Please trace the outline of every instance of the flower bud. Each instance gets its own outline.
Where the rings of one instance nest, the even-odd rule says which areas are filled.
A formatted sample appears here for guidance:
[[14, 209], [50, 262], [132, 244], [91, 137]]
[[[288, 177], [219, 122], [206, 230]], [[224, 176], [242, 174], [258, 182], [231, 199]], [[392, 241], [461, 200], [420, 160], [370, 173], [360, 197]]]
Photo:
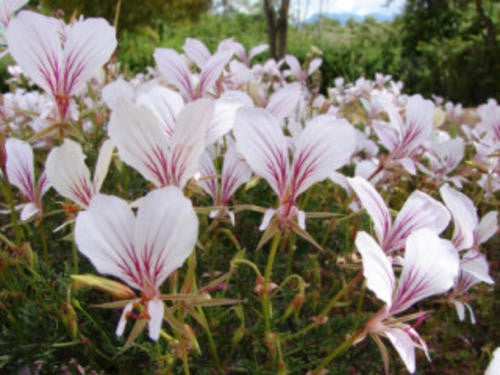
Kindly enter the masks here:
[[89, 274], [83, 275], [71, 275], [73, 283], [73, 287], [77, 290], [83, 287], [89, 287], [103, 292], [109, 295], [114, 298], [119, 299], [131, 299], [136, 298], [135, 293], [127, 286], [119, 282], [111, 280], [106, 278], [93, 275]]

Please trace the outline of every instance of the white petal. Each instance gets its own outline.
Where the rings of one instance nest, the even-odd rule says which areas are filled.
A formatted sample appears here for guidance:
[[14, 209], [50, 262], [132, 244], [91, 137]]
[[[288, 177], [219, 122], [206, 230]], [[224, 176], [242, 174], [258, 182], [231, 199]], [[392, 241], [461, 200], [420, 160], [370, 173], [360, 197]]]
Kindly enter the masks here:
[[384, 251], [388, 251], [404, 247], [405, 240], [412, 232], [421, 228], [427, 228], [438, 234], [442, 232], [447, 227], [450, 220], [450, 216], [448, 211], [444, 205], [422, 192], [417, 190], [412, 193], [404, 204], [395, 220], [390, 233], [383, 244]]
[[125, 329], [127, 321], [127, 314], [131, 312], [133, 308], [133, 302], [129, 302], [124, 308], [122, 311], [122, 313], [117, 327], [115, 333], [118, 337], [122, 335]]
[[9, 24], [6, 35], [10, 53], [22, 70], [24, 74], [30, 78], [38, 85], [47, 92], [55, 94], [58, 90], [59, 80], [62, 68], [63, 55], [59, 33], [58, 20], [27, 10], [20, 12]]
[[463, 257], [460, 263], [460, 267], [462, 272], [467, 274], [471, 277], [475, 278], [479, 282], [484, 282], [493, 285], [494, 281], [489, 274], [489, 265], [485, 255], [478, 252], [474, 250], [469, 250]]
[[144, 283], [158, 288], [165, 279], [175, 270], [180, 267], [191, 253], [197, 240], [198, 228], [198, 221], [190, 200], [183, 196], [182, 191], [176, 187], [169, 186], [164, 188], [150, 192], [140, 203], [137, 214], [137, 218], [134, 233], [134, 243], [140, 262]]
[[288, 150], [287, 143], [280, 126], [275, 117], [270, 114], [265, 110], [256, 108], [241, 108], [238, 112], [234, 133], [238, 150], [245, 158], [247, 162], [255, 172], [266, 180], [276, 193], [280, 196], [284, 193], [288, 182], [289, 169]]
[[308, 76], [309, 76], [315, 72], [321, 65], [322, 63], [322, 59], [320, 58], [315, 58], [309, 63], [308, 72]]
[[218, 182], [217, 175], [212, 158], [209, 153], [206, 151], [201, 154], [200, 160], [200, 168], [201, 178], [198, 182], [205, 192], [211, 196], [213, 202], [216, 202], [217, 198]]
[[491, 211], [482, 217], [480, 222], [477, 228], [477, 244], [481, 244], [489, 240], [498, 230], [498, 212], [494, 211]]
[[114, 27], [110, 26], [108, 22], [102, 18], [89, 18], [82, 21], [78, 21], [67, 28], [66, 39], [64, 46], [63, 83], [64, 88], [63, 93], [70, 94], [79, 93], [84, 88], [87, 81], [99, 72], [100, 68], [109, 60], [116, 47], [117, 43]]
[[301, 78], [302, 74], [302, 69], [300, 64], [298, 60], [295, 56], [291, 55], [286, 55], [284, 59], [285, 61], [289, 66], [298, 81]]
[[14, 12], [26, 4], [30, 0], [3, 0], [0, 4], [0, 23], [6, 28], [8, 24], [13, 15]]
[[183, 49], [189, 59], [195, 63], [198, 67], [198, 68], [202, 69], [203, 67], [211, 57], [211, 54], [208, 49], [204, 43], [196, 39], [192, 38], [187, 38], [183, 46]]
[[164, 130], [160, 122], [148, 108], [136, 105], [128, 102], [127, 104], [112, 112], [108, 129], [109, 136], [118, 149], [119, 155], [121, 160], [138, 171], [148, 180], [152, 182], [158, 187], [164, 186], [169, 183], [168, 160], [168, 153], [169, 147]]
[[429, 100], [425, 100], [419, 95], [415, 95], [409, 98], [406, 108], [406, 122], [402, 128], [402, 139], [398, 146], [398, 150], [402, 155], [407, 156], [411, 155], [429, 136], [433, 129], [433, 120], [435, 109], [433, 102]]
[[465, 307], [463, 303], [455, 300], [453, 302], [455, 306], [459, 320], [462, 322], [464, 321], [465, 317]]
[[466, 303], [465, 306], [469, 312], [471, 323], [472, 325], [476, 324], [476, 320], [475, 315], [471, 306], [469, 305], [471, 304]]
[[263, 53], [265, 51], [269, 48], [267, 44], [260, 44], [262, 45], [258, 45], [250, 49], [249, 54], [248, 52], [248, 57], [249, 63], [252, 59], [252, 58], [259, 54]]
[[30, 202], [30, 203], [25, 204], [22, 209], [20, 216], [21, 221], [26, 221], [30, 219], [32, 217], [39, 212], [39, 210], [37, 206], [33, 203]]
[[120, 105], [124, 103], [133, 101], [135, 93], [132, 85], [128, 82], [120, 78], [115, 81], [110, 83], [103, 88], [102, 93], [102, 97], [107, 106], [112, 110], [116, 110]]
[[260, 231], [264, 231], [269, 225], [274, 215], [275, 215], [276, 211], [275, 209], [268, 209], [264, 214], [262, 222], [259, 228]]
[[193, 99], [194, 93], [191, 73], [188, 68], [184, 59], [174, 49], [157, 48], [154, 53], [154, 57], [159, 70], [166, 80], [169, 83], [178, 88], [184, 99], [189, 100]]
[[339, 120], [326, 115], [316, 117], [308, 123], [304, 131], [301, 133], [296, 142], [293, 162], [292, 167], [292, 179], [291, 194], [295, 198], [316, 182], [324, 180], [335, 170], [347, 163], [355, 149], [355, 133], [353, 128], [346, 120]]
[[142, 284], [141, 265], [141, 260], [138, 256], [133, 240], [135, 218], [127, 203], [118, 197], [97, 194], [92, 198], [88, 210], [79, 212], [75, 224], [75, 241], [80, 252], [90, 260], [99, 273], [117, 277], [136, 289], [141, 289]]
[[251, 170], [249, 166], [238, 153], [235, 145], [233, 142], [229, 142], [224, 159], [221, 184], [221, 200], [222, 204], [228, 203], [234, 193], [239, 186], [247, 182], [251, 176]]
[[114, 149], [114, 144], [110, 139], [106, 139], [101, 146], [95, 168], [94, 176], [93, 180], [94, 192], [99, 192], [102, 185], [107, 174], [111, 160]]
[[160, 86], [156, 86], [148, 91], [139, 95], [136, 102], [137, 104], [145, 106], [149, 108], [161, 122], [164, 128], [167, 137], [171, 137], [173, 134], [177, 118], [180, 112], [184, 106], [184, 102], [181, 95], [174, 91]]
[[30, 202], [35, 202], [35, 189], [33, 161], [33, 152], [31, 147], [28, 143], [15, 138], [9, 138], [5, 141], [6, 163], [6, 171], [9, 182], [20, 190], [26, 200]]
[[211, 57], [204, 66], [200, 74], [200, 79], [199, 90], [200, 96], [204, 96], [209, 90], [211, 90], [216, 81], [218, 80], [222, 73], [226, 64], [227, 64], [233, 55], [233, 51], [221, 51], [223, 52], [218, 52]]
[[150, 339], [154, 341], [158, 340], [160, 335], [161, 327], [163, 321], [164, 309], [164, 304], [162, 300], [157, 299], [153, 299], [147, 302], [147, 310], [150, 317], [148, 324], [149, 335]]
[[297, 222], [300, 229], [305, 230], [306, 230], [306, 215], [304, 211], [300, 210], [298, 210], [297, 213]]
[[409, 334], [403, 330], [398, 328], [386, 328], [384, 331], [394, 347], [397, 351], [406, 367], [408, 371], [412, 374], [415, 372], [416, 365], [415, 354], [415, 346]]
[[238, 109], [245, 105], [248, 106], [253, 106], [252, 100], [245, 94], [238, 91], [231, 91], [223, 94], [220, 98], [215, 101], [215, 109], [213, 118], [209, 125], [208, 125], [206, 137], [206, 144], [211, 144], [230, 131], [234, 126]]
[[497, 347], [493, 353], [493, 358], [488, 366], [484, 375], [496, 375], [500, 374], [500, 347]]
[[214, 110], [214, 102], [208, 99], [201, 99], [187, 104], [179, 114], [176, 127], [171, 142], [171, 153], [169, 157], [171, 185], [172, 184], [182, 188], [190, 177], [195, 175], [198, 170], [200, 158], [205, 146], [205, 135], [208, 124], [212, 121]]
[[373, 238], [365, 232], [358, 232], [355, 242], [356, 246], [362, 257], [363, 267], [363, 274], [367, 281], [368, 288], [374, 292], [377, 297], [383, 301], [390, 307], [392, 303], [392, 298], [395, 287], [395, 278], [391, 262], [384, 252]]
[[301, 93], [301, 88], [298, 83], [294, 83], [285, 86], [274, 92], [270, 97], [266, 109], [272, 114], [280, 121], [286, 117], [290, 116], [296, 107], [300, 97]]
[[453, 217], [455, 228], [454, 227], [453, 241], [458, 251], [471, 248], [474, 242], [474, 233], [478, 224], [478, 217], [476, 208], [471, 199], [464, 194], [452, 188], [447, 184], [440, 188], [440, 193], [443, 200], [450, 211]]
[[89, 203], [92, 196], [95, 192], [92, 184], [90, 180], [90, 173], [84, 162], [85, 158], [81, 145], [70, 139], [65, 139], [63, 145], [53, 148], [47, 157], [46, 164], [46, 170], [47, 178], [50, 183], [59, 194], [73, 201], [82, 207], [86, 207]]
[[459, 259], [457, 251], [450, 241], [439, 238], [435, 232], [427, 228], [415, 231], [408, 236], [406, 243], [406, 250], [403, 265], [403, 269], [390, 313], [395, 314], [404, 311], [422, 299], [435, 295], [444, 293], [452, 287], [459, 270]]
[[374, 222], [374, 226], [375, 232], [380, 243], [384, 242], [391, 228], [391, 224], [392, 220], [387, 207], [381, 196], [368, 181], [361, 177], [356, 177], [352, 178], [347, 178], [347, 180], [354, 191], [355, 191], [363, 206]]

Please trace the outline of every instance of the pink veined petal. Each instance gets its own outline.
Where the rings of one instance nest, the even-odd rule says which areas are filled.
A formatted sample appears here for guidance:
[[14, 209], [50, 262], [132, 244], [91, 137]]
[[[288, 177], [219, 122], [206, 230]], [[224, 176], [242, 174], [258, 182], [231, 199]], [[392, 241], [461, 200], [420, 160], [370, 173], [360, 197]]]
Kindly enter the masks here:
[[59, 28], [57, 20], [31, 11], [24, 10], [19, 13], [17, 17], [10, 22], [6, 33], [6, 37], [10, 53], [25, 74], [44, 90], [49, 93], [56, 94], [62, 79], [63, 52], [61, 47], [61, 43], [58, 32]]
[[322, 59], [320, 58], [315, 58], [309, 63], [308, 72], [308, 76], [309, 76], [315, 72], [321, 65], [322, 63]]
[[226, 91], [220, 98], [215, 101], [215, 106], [213, 119], [208, 126], [206, 136], [206, 144], [211, 144], [230, 131], [234, 126], [238, 109], [244, 106], [253, 106], [253, 103], [249, 96], [239, 91]]
[[473, 245], [474, 241], [474, 233], [478, 224], [478, 217], [476, 208], [471, 199], [464, 194], [452, 188], [447, 184], [440, 188], [440, 193], [442, 198], [452, 215], [454, 222], [454, 227], [453, 242], [458, 250], [470, 249]]
[[63, 145], [53, 148], [48, 155], [45, 166], [46, 168], [47, 179], [57, 192], [64, 197], [68, 198], [82, 207], [87, 207], [91, 198], [95, 192], [93, 185], [90, 180], [90, 173], [84, 162], [85, 158], [81, 145], [69, 139], [65, 139]]
[[481, 244], [489, 240], [498, 230], [498, 212], [494, 211], [491, 211], [482, 217], [480, 222], [477, 228], [476, 234], [477, 240], [476, 239], [477, 244]]
[[267, 50], [268, 50], [269, 46], [266, 44], [260, 44], [262, 45], [258, 45], [250, 49], [250, 50], [248, 54], [248, 60], [249, 64], [250, 62], [253, 58], [254, 57], [262, 53]]
[[38, 191], [37, 189], [38, 194], [38, 198], [41, 199], [46, 192], [51, 188], [51, 186], [47, 178], [46, 172], [45, 171], [40, 175], [38, 183]]
[[75, 241], [80, 252], [87, 257], [99, 273], [113, 276], [118, 278], [134, 288], [141, 290], [142, 286], [141, 259], [134, 244], [134, 230], [135, 218], [127, 202], [119, 198], [100, 194], [96, 194], [92, 199], [87, 210], [78, 213], [75, 225]]
[[393, 315], [404, 311], [421, 300], [434, 295], [444, 293], [452, 287], [459, 271], [459, 260], [458, 253], [453, 245], [450, 241], [439, 238], [435, 232], [427, 228], [415, 231], [407, 238], [405, 255], [403, 263], [403, 269], [390, 312]]
[[115, 146], [111, 140], [107, 138], [101, 146], [96, 164], [93, 178], [93, 182], [94, 192], [99, 192], [102, 185], [107, 174], [112, 157]]
[[423, 228], [427, 228], [439, 235], [448, 226], [450, 219], [449, 213], [445, 206], [425, 193], [417, 190], [411, 194], [401, 209], [394, 222], [391, 231], [383, 243], [383, 247], [386, 252], [404, 247], [406, 238], [414, 231]]
[[15, 11], [16, 11], [26, 4], [30, 0], [4, 0], [0, 2], [0, 23], [6, 28]]
[[127, 102], [131, 102], [134, 100], [135, 92], [133, 86], [128, 82], [120, 78], [108, 84], [103, 88], [102, 93], [102, 97], [105, 103], [111, 110], [115, 110], [122, 104]]
[[292, 71], [295, 76], [297, 80], [301, 80], [303, 72], [300, 64], [298, 60], [295, 56], [291, 55], [286, 55], [284, 59]]
[[272, 114], [280, 121], [286, 117], [290, 116], [295, 109], [297, 105], [300, 98], [301, 92], [300, 84], [294, 83], [285, 86], [279, 89], [272, 94], [269, 99], [266, 109]]
[[389, 308], [392, 304], [392, 299], [395, 288], [395, 278], [391, 262], [381, 248], [373, 238], [365, 232], [362, 231], [357, 233], [355, 244], [362, 257], [363, 267], [363, 274], [367, 281], [368, 288], [373, 291], [378, 298], [386, 303]]
[[384, 201], [380, 195], [368, 181], [361, 177], [356, 177], [352, 178], [346, 178], [352, 188], [356, 193], [361, 202], [362, 205], [369, 215], [374, 223], [374, 229], [380, 243], [383, 243], [391, 229], [391, 224], [392, 220], [387, 207]]
[[62, 72], [62, 85], [63, 91], [58, 93], [63, 93], [69, 95], [81, 92], [85, 87], [86, 82], [91, 78], [98, 73], [99, 69], [109, 60], [117, 45], [116, 33], [114, 28], [104, 18], [89, 18], [75, 23], [67, 27], [66, 38], [64, 45], [64, 59]]
[[7, 178], [9, 182], [20, 190], [26, 201], [35, 202], [35, 187], [33, 161], [33, 152], [31, 147], [28, 143], [15, 138], [8, 138], [5, 142], [5, 149], [7, 158], [6, 163], [6, 168]]
[[425, 100], [419, 95], [415, 95], [409, 98], [406, 108], [406, 122], [402, 128], [402, 137], [401, 142], [398, 146], [398, 152], [403, 156], [410, 156], [429, 136], [432, 131], [435, 107], [431, 100]]
[[234, 142], [228, 140], [228, 147], [224, 159], [221, 183], [221, 203], [226, 204], [231, 198], [234, 193], [238, 188], [240, 186], [249, 180], [252, 172], [249, 166], [237, 152]]
[[128, 102], [117, 110], [112, 112], [108, 129], [109, 136], [118, 149], [119, 155], [121, 160], [141, 173], [143, 177], [150, 181], [158, 187], [164, 186], [170, 183], [168, 153], [169, 147], [164, 130], [160, 122], [148, 108], [136, 105]]
[[140, 203], [133, 232], [134, 242], [142, 277], [142, 290], [156, 290], [171, 273], [182, 265], [187, 257], [191, 254], [197, 239], [198, 231], [198, 219], [192, 207], [191, 201], [184, 196], [181, 190], [173, 186], [170, 186], [150, 192]]
[[322, 115], [316, 117], [307, 123], [305, 130], [301, 133], [296, 142], [292, 167], [291, 188], [291, 192], [293, 199], [317, 182], [324, 180], [335, 170], [346, 164], [349, 160], [356, 147], [356, 141], [355, 132], [352, 126], [345, 120], [339, 120], [327, 115]]
[[118, 337], [122, 335], [125, 329], [127, 321], [127, 316], [133, 309], [133, 302], [129, 302], [124, 308], [122, 311], [122, 313], [117, 327], [115, 333]]
[[408, 371], [412, 374], [414, 373], [416, 368], [415, 351], [415, 345], [409, 334], [402, 329], [398, 328], [392, 328], [388, 327], [383, 330], [400, 356]]
[[199, 69], [202, 69], [203, 67], [211, 57], [211, 53], [210, 52], [204, 43], [197, 39], [191, 38], [187, 38], [183, 46], [183, 49], [188, 58], [192, 61], [197, 65]]
[[271, 220], [276, 213], [276, 210], [274, 209], [269, 209], [264, 213], [262, 222], [259, 228], [260, 231], [264, 231], [269, 225], [271, 221]]
[[265, 110], [258, 108], [241, 108], [238, 112], [235, 126], [233, 130], [238, 151], [242, 154], [255, 173], [264, 178], [280, 198], [284, 193], [288, 183], [289, 173], [289, 164], [287, 143], [280, 126], [275, 117]]
[[186, 100], [192, 100], [194, 97], [194, 93], [191, 74], [183, 57], [174, 50], [173, 49], [157, 48], [154, 53], [154, 57], [159, 70], [169, 84], [171, 84], [177, 88], [182, 96]]
[[164, 128], [167, 139], [168, 138], [172, 137], [178, 116], [184, 106], [184, 102], [181, 95], [174, 91], [160, 86], [156, 86], [145, 93], [141, 94], [137, 97], [136, 104], [145, 106], [151, 110], [160, 121]]
[[397, 147], [399, 140], [397, 131], [388, 125], [381, 121], [374, 121], [372, 125], [374, 130], [383, 146], [391, 152]]
[[200, 168], [201, 178], [198, 184], [202, 187], [205, 192], [211, 196], [213, 202], [216, 202], [217, 198], [218, 183], [217, 174], [212, 159], [211, 155], [206, 151], [201, 154], [200, 161]]
[[147, 302], [147, 310], [150, 317], [148, 324], [149, 336], [151, 340], [155, 341], [159, 339], [164, 313], [164, 305], [163, 301], [157, 299], [153, 299]]
[[223, 72], [225, 66], [229, 61], [233, 55], [233, 51], [221, 51], [223, 52], [218, 52], [211, 57], [203, 67], [200, 74], [199, 93], [199, 97], [203, 97], [208, 91], [212, 89], [215, 83], [220, 76]]
[[176, 127], [171, 142], [171, 152], [169, 156], [170, 173], [170, 184], [183, 188], [187, 181], [198, 171], [199, 161], [205, 146], [205, 137], [207, 126], [213, 120], [214, 106], [214, 101], [207, 99], [201, 99], [187, 104], [179, 114]]

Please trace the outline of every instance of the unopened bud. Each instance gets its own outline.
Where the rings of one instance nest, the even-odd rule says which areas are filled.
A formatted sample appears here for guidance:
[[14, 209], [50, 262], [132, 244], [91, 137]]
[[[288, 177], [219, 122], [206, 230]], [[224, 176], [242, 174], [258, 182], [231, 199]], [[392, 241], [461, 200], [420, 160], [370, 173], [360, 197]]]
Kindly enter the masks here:
[[89, 287], [103, 292], [109, 295], [114, 298], [119, 299], [131, 299], [136, 298], [135, 293], [127, 286], [119, 282], [115, 281], [105, 278], [89, 274], [83, 275], [70, 275], [73, 282], [73, 287], [77, 290], [83, 287]]
[[72, 305], [64, 302], [60, 309], [61, 319], [63, 324], [67, 330], [73, 340], [76, 339], [78, 332], [78, 325], [77, 316], [75, 311]]

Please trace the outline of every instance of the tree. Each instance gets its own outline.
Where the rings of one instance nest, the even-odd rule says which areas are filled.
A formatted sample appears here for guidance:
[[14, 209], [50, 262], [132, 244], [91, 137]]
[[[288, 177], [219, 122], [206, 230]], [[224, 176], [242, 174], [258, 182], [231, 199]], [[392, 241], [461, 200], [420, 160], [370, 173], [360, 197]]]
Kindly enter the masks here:
[[269, 52], [271, 57], [276, 59], [280, 59], [285, 55], [287, 39], [288, 16], [289, 10], [290, 0], [281, 0], [280, 2], [272, 0], [264, 0], [264, 11], [266, 18], [268, 29]]

